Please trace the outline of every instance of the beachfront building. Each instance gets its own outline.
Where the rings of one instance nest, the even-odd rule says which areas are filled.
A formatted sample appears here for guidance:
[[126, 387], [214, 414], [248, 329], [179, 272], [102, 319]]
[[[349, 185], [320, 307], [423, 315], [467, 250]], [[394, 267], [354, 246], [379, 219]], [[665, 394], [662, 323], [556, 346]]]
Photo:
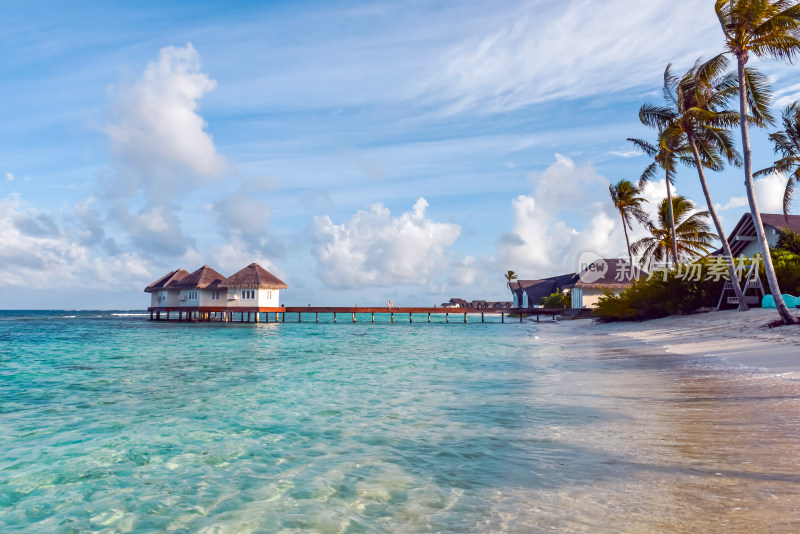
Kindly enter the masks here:
[[[734, 257], [751, 257], [761, 252], [756, 237], [755, 225], [751, 214], [747, 212], [742, 216], [732, 232], [727, 236]], [[781, 230], [786, 229], [800, 233], [800, 215], [790, 215], [761, 213], [761, 218], [765, 231], [766, 237], [770, 247], [775, 247], [777, 243]], [[713, 253], [717, 256], [724, 254], [721, 248]]]
[[279, 307], [279, 290], [288, 288], [285, 283], [254, 262], [228, 278], [220, 284], [220, 288], [226, 291], [226, 297], [227, 307], [233, 308], [244, 307]]
[[633, 284], [634, 280], [647, 278], [647, 273], [632, 265], [625, 259], [599, 259], [586, 267], [577, 277], [578, 278], [571, 290], [571, 307], [575, 309], [584, 308], [594, 308], [607, 290], [617, 296]]
[[143, 290], [151, 294], [151, 307], [175, 307], [179, 306], [180, 289], [173, 285], [189, 275], [187, 271], [182, 268], [171, 272], [149, 285]]
[[534, 308], [540, 305], [542, 299], [556, 292], [563, 292], [571, 290], [578, 279], [578, 274], [570, 273], [543, 279], [531, 280], [514, 280], [509, 283], [513, 298], [513, 308]]
[[215, 306], [224, 306], [225, 298], [227, 294], [227, 290], [222, 289], [220, 285], [225, 279], [225, 277], [212, 268], [206, 265], [180, 280], [174, 283], [173, 287], [179, 289], [179, 307], [188, 308], [204, 307]]

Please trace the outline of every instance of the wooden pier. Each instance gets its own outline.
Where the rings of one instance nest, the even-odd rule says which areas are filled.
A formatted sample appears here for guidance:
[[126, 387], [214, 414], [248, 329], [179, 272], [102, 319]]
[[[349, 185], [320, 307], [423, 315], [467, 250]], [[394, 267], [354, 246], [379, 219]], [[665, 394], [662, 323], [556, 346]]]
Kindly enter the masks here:
[[346, 321], [358, 322], [358, 316], [369, 315], [369, 322], [375, 323], [375, 315], [389, 315], [391, 323], [406, 319], [412, 324], [415, 316], [421, 316], [431, 323], [431, 315], [444, 316], [447, 323], [452, 319], [469, 323], [469, 316], [480, 317], [480, 322], [485, 322], [486, 315], [500, 316], [502, 323], [517, 319], [521, 323], [525, 317], [536, 317], [537, 323], [542, 316], [554, 319], [561, 314], [574, 314], [582, 310], [551, 308], [505, 308], [501, 309], [479, 308], [373, 307], [259, 307], [149, 307], [150, 320], [188, 322], [235, 322], [252, 323], [287, 322], [287, 315], [290, 322], [319, 322], [319, 314], [332, 314], [334, 324], [342, 318]]

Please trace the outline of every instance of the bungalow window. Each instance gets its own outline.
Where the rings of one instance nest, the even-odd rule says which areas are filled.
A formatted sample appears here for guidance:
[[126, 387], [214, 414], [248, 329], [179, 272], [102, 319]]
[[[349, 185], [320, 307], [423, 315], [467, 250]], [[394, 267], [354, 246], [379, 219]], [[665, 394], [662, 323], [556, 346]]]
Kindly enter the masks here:
[[255, 299], [255, 291], [253, 290], [243, 290], [242, 293], [242, 299], [246, 299], [251, 300]]
[[211, 295], [211, 299], [214, 300], [219, 300], [219, 291], [212, 291]]
[[193, 300], [197, 300], [198, 298], [198, 292], [196, 291], [190, 291], [188, 294], [188, 299]]

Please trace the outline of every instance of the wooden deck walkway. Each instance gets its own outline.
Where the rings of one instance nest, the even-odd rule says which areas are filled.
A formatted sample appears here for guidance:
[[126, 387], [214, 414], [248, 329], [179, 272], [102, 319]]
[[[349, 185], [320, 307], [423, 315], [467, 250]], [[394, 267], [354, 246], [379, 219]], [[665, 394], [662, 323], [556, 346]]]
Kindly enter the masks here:
[[[500, 315], [502, 323], [506, 322], [506, 316], [518, 316], [520, 322], [527, 316], [535, 316], [538, 322], [541, 316], [549, 316], [554, 319], [569, 310], [550, 308], [507, 308], [499, 309], [477, 308], [438, 308], [416, 307], [319, 307], [239, 307], [235, 309], [224, 307], [149, 307], [150, 320], [166, 320], [199, 322], [287, 322], [287, 316], [295, 322], [304, 322], [304, 317], [309, 323], [313, 314], [313, 322], [319, 322], [319, 314], [332, 314], [335, 323], [340, 315], [348, 316], [355, 324], [359, 315], [370, 314], [370, 322], [375, 322], [375, 315], [389, 315], [391, 322], [395, 322], [395, 316], [408, 315], [409, 322], [413, 322], [415, 315], [427, 315], [427, 322], [431, 322], [431, 315], [444, 315], [446, 322], [450, 323], [450, 316], [463, 316], [463, 322], [468, 322], [468, 315], [479, 316], [484, 323], [486, 315]], [[271, 313], [274, 320], [270, 321]]]

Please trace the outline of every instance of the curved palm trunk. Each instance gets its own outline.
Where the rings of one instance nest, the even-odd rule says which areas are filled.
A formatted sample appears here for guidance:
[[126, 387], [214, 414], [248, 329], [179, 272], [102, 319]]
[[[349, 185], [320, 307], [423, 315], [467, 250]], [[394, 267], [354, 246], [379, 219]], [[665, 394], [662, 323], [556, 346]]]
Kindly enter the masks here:
[[669, 169], [666, 172], [666, 182], [668, 203], [669, 221], [671, 235], [673, 260], [675, 266], [678, 262], [677, 245], [675, 227], [673, 209], [670, 175]]
[[756, 230], [757, 238], [762, 254], [767, 280], [776, 305], [777, 310], [785, 325], [797, 324], [797, 320], [792, 316], [782, 297], [772, 261], [769, 247], [755, 196], [754, 182], [752, 174], [751, 151], [747, 118], [748, 106], [746, 98], [745, 75], [745, 59], [737, 53], [737, 64], [739, 80], [740, 120], [746, 191], [753, 221]]
[[745, 302], [743, 292], [739, 284], [733, 260], [732, 251], [712, 202], [705, 177], [703, 168], [700, 160], [700, 156], [692, 135], [688, 135], [687, 138], [694, 156], [695, 163], [706, 202], [718, 235], [723, 247], [724, 252], [730, 261], [729, 269], [730, 279], [739, 303], [738, 311], [747, 311], [750, 309]]
[[633, 262], [631, 249], [628, 232], [626, 221], [623, 213], [620, 211], [623, 223], [624, 234], [625, 234], [627, 250], [631, 267], [633, 266]]

